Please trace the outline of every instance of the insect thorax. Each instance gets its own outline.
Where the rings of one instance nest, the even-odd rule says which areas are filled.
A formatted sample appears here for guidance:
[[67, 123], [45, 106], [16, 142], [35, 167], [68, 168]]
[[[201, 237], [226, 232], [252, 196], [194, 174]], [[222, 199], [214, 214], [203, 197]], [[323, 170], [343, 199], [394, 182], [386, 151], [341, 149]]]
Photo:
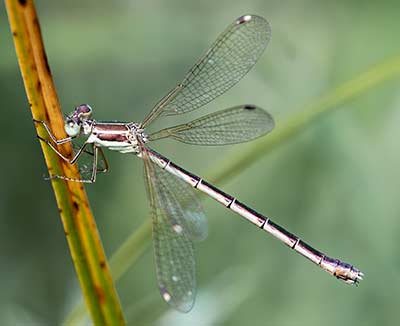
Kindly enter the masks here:
[[106, 122], [96, 122], [93, 126], [92, 131], [87, 141], [89, 143], [93, 143], [99, 146], [109, 148], [107, 149], [118, 151], [122, 153], [133, 153], [140, 156], [141, 150], [141, 144], [148, 142], [148, 137], [138, 123]]
[[141, 144], [140, 143], [144, 144], [144, 143], [148, 142], [148, 135], [145, 133], [143, 128], [141, 128], [139, 123], [135, 123], [131, 122], [131, 123], [126, 124], [126, 126], [130, 132], [129, 137], [129, 138], [132, 142], [136, 142], [137, 145]]
[[[139, 123], [131, 122], [126, 125], [126, 126], [130, 132], [128, 136], [129, 141], [131, 142], [133, 148], [133, 152], [138, 156], [141, 157], [142, 152], [142, 148], [141, 144], [143, 144], [147, 142], [148, 141], [148, 137], [146, 133], [144, 132], [143, 128], [141, 128]], [[125, 151], [120, 151], [123, 152]]]

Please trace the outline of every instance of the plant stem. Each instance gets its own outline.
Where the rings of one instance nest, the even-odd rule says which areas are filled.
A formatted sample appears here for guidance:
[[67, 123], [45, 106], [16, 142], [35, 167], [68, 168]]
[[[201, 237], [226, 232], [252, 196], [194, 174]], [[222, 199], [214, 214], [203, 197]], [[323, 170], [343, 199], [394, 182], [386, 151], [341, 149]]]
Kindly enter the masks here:
[[[122, 309], [112, 281], [105, 255], [93, 216], [82, 184], [55, 179], [52, 184], [57, 204], [75, 268], [87, 306], [94, 324], [99, 325], [125, 325]], [[65, 137], [64, 128], [64, 122], [41, 36], [39, 23], [34, 4], [32, 0], [5, 0], [6, 6], [17, 55], [29, 103], [34, 119], [45, 121], [60, 139]], [[41, 143], [46, 163], [50, 174], [67, 175], [73, 178], [79, 178], [79, 172], [76, 166], [66, 163], [45, 144]], [[72, 154], [72, 148], [69, 143], [60, 148], [65, 153]], [[40, 124], [37, 124], [37, 132], [45, 138], [47, 136]]]

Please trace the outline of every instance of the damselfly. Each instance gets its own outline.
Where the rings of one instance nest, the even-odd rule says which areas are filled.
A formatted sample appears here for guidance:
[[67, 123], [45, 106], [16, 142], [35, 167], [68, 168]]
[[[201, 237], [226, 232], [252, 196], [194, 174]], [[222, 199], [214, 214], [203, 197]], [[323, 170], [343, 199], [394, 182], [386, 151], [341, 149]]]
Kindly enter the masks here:
[[[274, 120], [270, 114], [255, 105], [240, 105], [207, 115], [191, 122], [164, 129], [155, 133], [147, 134], [144, 129], [161, 116], [181, 114], [196, 110], [225, 92], [240, 80], [255, 64], [269, 42], [271, 33], [269, 24], [265, 19], [254, 15], [245, 15], [235, 20], [217, 39], [207, 52], [190, 70], [182, 82], [166, 95], [150, 112], [141, 123], [127, 122], [100, 122], [91, 118], [92, 108], [86, 104], [78, 106], [65, 120], [65, 130], [68, 135], [66, 139], [57, 139], [44, 121], [38, 121], [46, 128], [51, 140], [40, 139], [45, 142], [63, 159], [73, 165], [86, 150], [92, 154], [93, 160], [89, 179], [75, 179], [65, 176], [55, 175], [50, 177], [77, 182], [95, 182], [99, 167], [98, 156], [107, 166], [102, 147], [121, 152], [134, 154], [143, 160], [145, 181], [151, 206], [153, 227], [153, 239], [157, 278], [160, 291], [164, 300], [180, 311], [188, 312], [194, 304], [196, 286], [193, 242], [204, 239], [207, 234], [206, 220], [193, 188], [201, 191], [263, 230], [269, 233], [332, 275], [350, 284], [356, 283], [362, 279], [363, 273], [351, 265], [329, 257], [310, 246], [291, 233], [254, 210], [195, 175], [183, 169], [149, 147], [147, 143], [164, 138], [170, 138], [186, 143], [198, 145], [223, 145], [248, 141], [270, 132], [274, 126]], [[71, 141], [80, 136], [87, 136], [86, 140], [71, 159], [63, 155], [55, 146]]]

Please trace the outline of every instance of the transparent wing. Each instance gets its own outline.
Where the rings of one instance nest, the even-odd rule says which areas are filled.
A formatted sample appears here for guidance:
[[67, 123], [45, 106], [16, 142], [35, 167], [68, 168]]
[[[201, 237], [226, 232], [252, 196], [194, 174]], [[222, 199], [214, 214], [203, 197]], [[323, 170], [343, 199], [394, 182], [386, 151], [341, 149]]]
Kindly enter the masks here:
[[239, 81], [255, 64], [269, 42], [271, 32], [269, 24], [264, 18], [253, 15], [245, 15], [235, 20], [217, 39], [211, 47], [206, 53], [190, 70], [182, 82], [157, 104], [143, 121], [142, 127], [145, 127], [161, 114], [170, 115], [185, 113], [196, 109], [206, 104], [225, 92]]
[[150, 166], [145, 170], [146, 174], [146, 178], [152, 180], [153, 191], [159, 200], [157, 208], [166, 212], [167, 221], [175, 228], [181, 226], [190, 240], [195, 241], [203, 241], [207, 236], [208, 232], [207, 221], [201, 205], [197, 196], [193, 188], [188, 184], [171, 174], [162, 169], [150, 161]]
[[274, 126], [274, 122], [273, 118], [269, 113], [258, 107], [253, 105], [243, 105], [230, 108], [214, 113], [205, 116], [185, 124], [179, 125], [169, 128], [163, 129], [148, 136], [150, 141], [169, 137], [182, 142], [198, 145], [223, 145], [244, 142], [254, 139], [271, 131]]
[[[90, 179], [93, 171], [94, 157], [94, 151], [93, 146], [86, 146], [77, 163], [82, 180]], [[96, 169], [97, 173], [103, 173], [108, 171], [108, 163], [101, 147], [98, 147], [98, 159]], [[78, 151], [82, 145], [75, 142], [74, 141], [73, 146], [74, 154]]]
[[145, 179], [150, 201], [153, 221], [153, 241], [157, 276], [160, 292], [164, 300], [179, 311], [188, 312], [194, 304], [196, 287], [194, 251], [192, 240], [200, 240], [205, 238], [207, 234], [207, 224], [199, 202], [196, 198], [191, 187], [159, 167], [146, 158], [144, 153]]

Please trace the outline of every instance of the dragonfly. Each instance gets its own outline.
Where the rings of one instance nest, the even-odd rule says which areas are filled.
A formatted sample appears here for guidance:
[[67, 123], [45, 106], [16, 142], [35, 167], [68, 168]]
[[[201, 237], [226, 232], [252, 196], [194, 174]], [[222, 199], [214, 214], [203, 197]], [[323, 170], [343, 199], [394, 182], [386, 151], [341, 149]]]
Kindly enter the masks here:
[[[87, 183], [95, 182], [97, 173], [107, 171], [108, 165], [102, 148], [135, 155], [143, 160], [145, 184], [151, 208], [155, 264], [159, 290], [163, 299], [174, 308], [182, 312], [189, 312], [194, 305], [196, 290], [194, 243], [206, 238], [208, 230], [204, 213], [194, 188], [204, 193], [262, 230], [270, 234], [330, 274], [349, 284], [356, 284], [362, 280], [364, 274], [352, 265], [326, 255], [258, 212], [194, 174], [182, 168], [148, 146], [153, 141], [168, 138], [181, 142], [196, 145], [225, 145], [249, 141], [269, 133], [274, 127], [274, 119], [269, 113], [255, 105], [239, 105], [209, 114], [190, 122], [170, 127], [151, 133], [146, 133], [146, 128], [161, 116], [170, 116], [183, 114], [200, 108], [225, 92], [238, 82], [256, 63], [268, 44], [271, 36], [270, 24], [263, 18], [256, 15], [245, 15], [238, 18], [228, 26], [196, 64], [191, 68], [182, 81], [157, 103], [141, 123], [131, 122], [115, 122], [97, 121], [92, 118], [93, 109], [87, 104], [78, 105], [73, 112], [65, 118], [65, 131], [68, 137], [58, 140], [44, 121], [36, 121], [44, 126], [51, 139], [38, 137], [47, 144], [63, 159], [71, 164], [75, 164], [84, 152], [91, 154], [92, 165], [86, 178], [78, 179], [60, 175], [53, 175], [48, 178]], [[79, 137], [86, 137], [84, 142], [74, 153], [72, 158], [66, 157], [57, 149], [57, 145], [69, 142]]]

